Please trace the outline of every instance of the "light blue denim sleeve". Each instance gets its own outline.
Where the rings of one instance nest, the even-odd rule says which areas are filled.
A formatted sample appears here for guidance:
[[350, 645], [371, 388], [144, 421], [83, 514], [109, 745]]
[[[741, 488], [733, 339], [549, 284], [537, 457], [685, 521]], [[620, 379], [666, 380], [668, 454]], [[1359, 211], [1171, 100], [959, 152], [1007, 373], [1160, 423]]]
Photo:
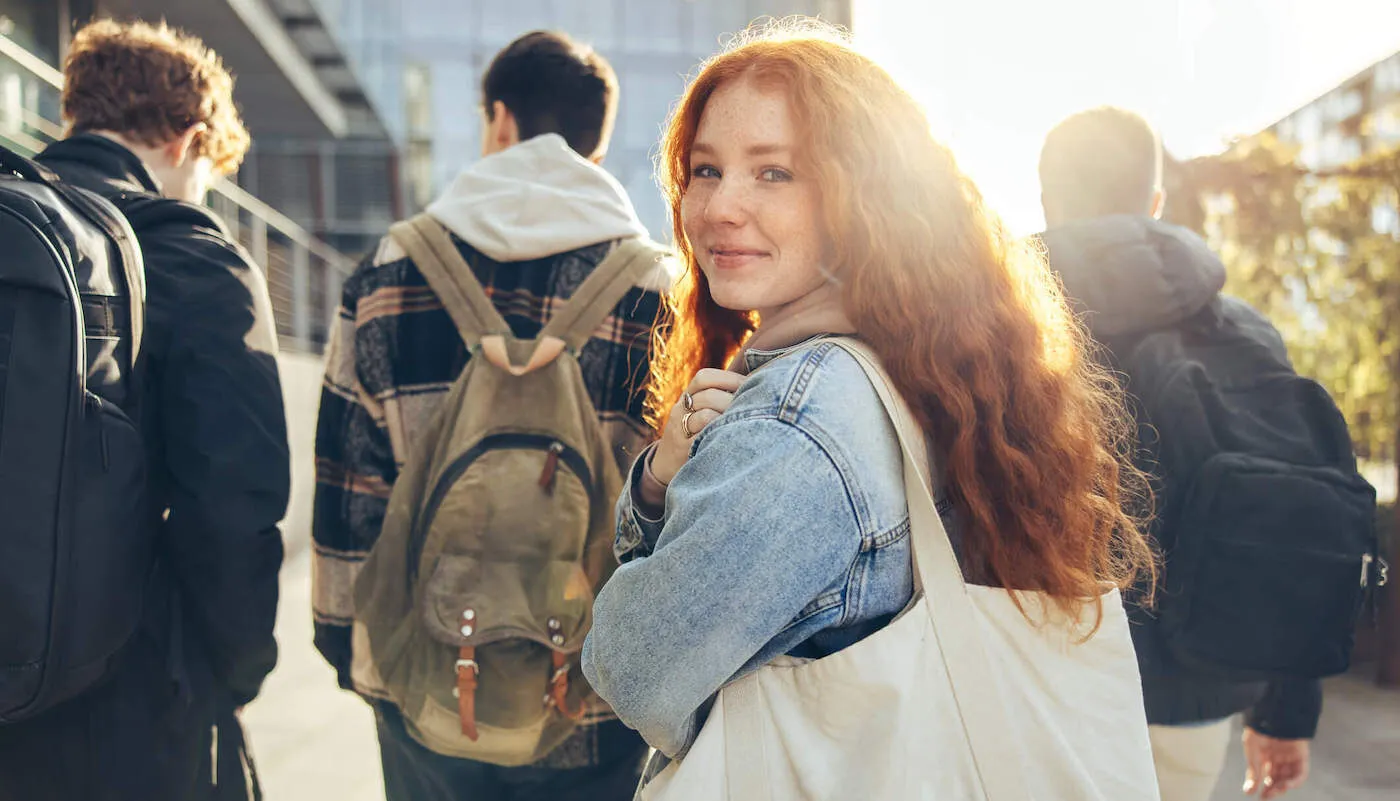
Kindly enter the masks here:
[[848, 572], [860, 549], [859, 524], [844, 479], [826, 448], [798, 425], [765, 414], [740, 415], [711, 423], [696, 443], [693, 456], [669, 485], [665, 519], [652, 553], [622, 565], [602, 590], [595, 603], [592, 628], [581, 656], [586, 679], [623, 721], [664, 754], [682, 756], [698, 732], [697, 711], [813, 600]]
[[653, 444], [643, 450], [632, 466], [625, 478], [625, 487], [616, 504], [616, 531], [614, 545], [614, 553], [619, 563], [625, 563], [635, 558], [651, 555], [660, 534], [665, 520], [664, 513], [658, 518], [648, 517], [642, 510], [640, 491], [645, 462], [655, 445]]

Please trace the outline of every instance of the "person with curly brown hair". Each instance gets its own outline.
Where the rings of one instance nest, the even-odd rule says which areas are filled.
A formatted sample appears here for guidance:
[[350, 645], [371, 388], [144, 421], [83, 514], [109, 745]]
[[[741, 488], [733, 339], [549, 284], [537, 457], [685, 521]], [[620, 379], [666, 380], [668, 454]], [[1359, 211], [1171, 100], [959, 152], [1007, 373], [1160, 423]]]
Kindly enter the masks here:
[[255, 786], [236, 712], [255, 697], [278, 657], [273, 633], [283, 548], [279, 527], [289, 496], [289, 461], [272, 310], [263, 276], [221, 221], [200, 203], [214, 178], [235, 171], [251, 141], [232, 100], [233, 79], [216, 54], [196, 38], [165, 26], [105, 20], [76, 32], [66, 63], [62, 107], [69, 134], [37, 157], [64, 181], [104, 196], [123, 212], [135, 233], [143, 256], [147, 291], [145, 333], [137, 369], [140, 404], [137, 418], [145, 442], [150, 525], [156, 530], [156, 555], [144, 590], [142, 623], [95, 687], [25, 723], [0, 727], [0, 801], [245, 799]]

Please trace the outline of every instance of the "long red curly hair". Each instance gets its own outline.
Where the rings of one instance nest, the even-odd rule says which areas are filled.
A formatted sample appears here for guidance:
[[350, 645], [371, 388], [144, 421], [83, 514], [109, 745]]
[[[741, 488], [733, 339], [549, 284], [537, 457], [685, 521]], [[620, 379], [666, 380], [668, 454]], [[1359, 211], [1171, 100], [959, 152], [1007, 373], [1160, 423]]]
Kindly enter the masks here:
[[880, 66], [854, 49], [839, 31], [811, 21], [787, 21], [747, 32], [703, 65], [680, 99], [661, 144], [658, 175], [670, 208], [676, 245], [686, 271], [668, 298], [668, 312], [658, 330], [648, 398], [649, 419], [659, 431], [697, 370], [727, 365], [759, 322], [755, 313], [724, 309], [715, 303], [682, 227], [680, 206], [688, 185], [690, 150], [707, 100], [722, 83], [751, 78], [784, 86], [805, 141], [804, 163], [820, 188], [830, 264], [843, 280], [843, 304], [861, 339], [874, 349], [944, 459], [943, 473], [964, 521], [964, 568], [975, 583], [1047, 593], [1064, 610], [1078, 615], [1087, 599], [1098, 599], [1106, 582], [1125, 588], [1156, 568], [1142, 525], [1149, 497], [1146, 480], [1131, 464], [1131, 428], [1119, 388], [1092, 360], [1085, 332], [1068, 311], [1059, 286], [1037, 249], [1014, 241], [946, 149], [933, 138], [923, 110]]

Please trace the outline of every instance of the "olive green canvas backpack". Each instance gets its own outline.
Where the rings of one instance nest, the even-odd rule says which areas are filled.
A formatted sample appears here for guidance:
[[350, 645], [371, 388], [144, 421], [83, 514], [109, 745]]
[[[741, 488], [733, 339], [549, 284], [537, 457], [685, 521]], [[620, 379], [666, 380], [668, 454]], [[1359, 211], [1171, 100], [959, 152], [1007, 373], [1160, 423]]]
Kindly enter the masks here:
[[594, 595], [613, 572], [614, 503], [623, 486], [619, 470], [585, 386], [576, 355], [629, 289], [665, 255], [657, 246], [642, 240], [622, 240], [547, 323], [536, 340], [516, 341], [442, 225], [422, 215], [391, 230], [451, 315], [472, 356], [403, 467], [393, 487], [381, 534], [355, 583], [354, 680], [358, 689], [396, 704], [410, 734], [427, 748], [446, 755], [508, 766], [535, 763], [566, 738], [586, 713], [607, 710], [582, 677], [577, 658], [589, 629]]

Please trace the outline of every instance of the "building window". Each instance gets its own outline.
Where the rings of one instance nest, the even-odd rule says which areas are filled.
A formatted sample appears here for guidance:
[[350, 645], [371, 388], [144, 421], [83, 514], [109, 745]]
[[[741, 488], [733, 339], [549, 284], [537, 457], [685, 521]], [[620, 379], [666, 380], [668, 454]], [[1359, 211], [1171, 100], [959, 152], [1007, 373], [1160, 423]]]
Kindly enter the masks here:
[[411, 0], [409, 7], [404, 10], [404, 30], [407, 35], [417, 38], [434, 41], [447, 40], [461, 40], [463, 31], [472, 30], [475, 26], [467, 5], [458, 0]]
[[413, 137], [421, 137], [432, 136], [432, 85], [430, 68], [424, 64], [407, 64], [404, 68], [404, 89], [405, 117], [409, 135]]
[[0, 0], [0, 32], [52, 66], [59, 67], [59, 23], [60, 11], [58, 2], [28, 2], [24, 0]]
[[[495, 49], [501, 48], [522, 35], [531, 31], [551, 27], [548, 21], [553, 19], [548, 0], [489, 0], [477, 3], [480, 16], [480, 40]], [[573, 5], [593, 6], [593, 3], [567, 3]]]
[[593, 0], [589, 3], [576, 0], [562, 0], [556, 5], [554, 17], [558, 20], [559, 29], [581, 42], [591, 45], [606, 57], [610, 56], [610, 51], [619, 43], [617, 34], [618, 10], [615, 0]]
[[1361, 92], [1357, 89], [1350, 89], [1340, 92], [1334, 92], [1325, 99], [1324, 103], [1327, 118], [1332, 121], [1339, 121], [1347, 119], [1360, 112], [1364, 105]]
[[659, 2], [655, 0], [622, 0], [624, 33], [628, 51], [644, 53], [650, 52], [670, 53], [679, 52], [684, 45], [681, 34], [681, 18], [685, 9], [673, 2]]
[[661, 69], [630, 74], [622, 84], [622, 100], [620, 111], [623, 121], [621, 128], [622, 142], [625, 146], [648, 152], [658, 142], [671, 104], [680, 94], [683, 88], [683, 79], [678, 75]]
[[1322, 123], [1321, 112], [1317, 104], [1312, 104], [1300, 110], [1295, 116], [1297, 139], [1306, 142], [1320, 138], [1322, 134]]
[[411, 203], [415, 209], [424, 207], [431, 201], [434, 189], [432, 155], [433, 115], [431, 70], [427, 64], [407, 64], [404, 69], [403, 86], [407, 132], [407, 145], [405, 155], [405, 175]]
[[1374, 84], [1377, 96], [1383, 96], [1393, 93], [1400, 92], [1400, 53], [1376, 65]]
[[1371, 134], [1377, 145], [1393, 144], [1400, 142], [1400, 98], [1387, 107], [1377, 110], [1371, 118]]

